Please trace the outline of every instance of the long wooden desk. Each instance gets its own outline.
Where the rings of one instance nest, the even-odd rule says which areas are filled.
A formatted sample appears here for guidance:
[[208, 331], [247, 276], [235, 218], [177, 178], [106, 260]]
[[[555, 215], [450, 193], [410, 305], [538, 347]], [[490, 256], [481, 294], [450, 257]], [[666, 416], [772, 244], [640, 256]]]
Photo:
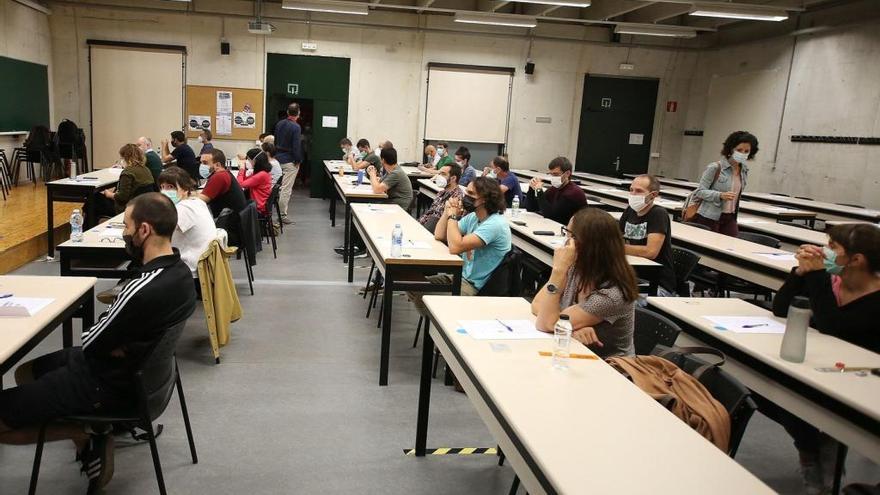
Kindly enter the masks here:
[[880, 210], [842, 205], [834, 203], [803, 199], [787, 196], [783, 196], [769, 193], [751, 192], [746, 191], [742, 194], [744, 198], [780, 205], [813, 211], [822, 215], [821, 218], [831, 220], [858, 220], [876, 223], [880, 221]]
[[[325, 172], [331, 184], [334, 184], [336, 177], [339, 177], [339, 172], [341, 168], [345, 175], [356, 175], [356, 173], [350, 165], [341, 160], [324, 160]], [[414, 193], [418, 189], [418, 185], [417, 181], [420, 179], [433, 177], [430, 175], [420, 170], [415, 166], [400, 166], [407, 174], [410, 180]], [[330, 214], [331, 226], [335, 226], [335, 197], [331, 197]], [[365, 172], [363, 183], [369, 184], [369, 178]]]
[[126, 265], [132, 260], [125, 250], [125, 244], [121, 236], [111, 235], [124, 228], [123, 220], [124, 214], [120, 214], [84, 232], [82, 242], [68, 240], [58, 246], [60, 257], [60, 275], [65, 276], [87, 276], [101, 278], [120, 278], [126, 274]]
[[[353, 226], [363, 238], [367, 251], [384, 277], [384, 284], [379, 383], [381, 387], [387, 385], [390, 348], [390, 337], [393, 296], [394, 291], [447, 292], [459, 296], [462, 277], [462, 257], [450, 254], [446, 245], [434, 239], [435, 237], [397, 204], [353, 204], [350, 208], [352, 212]], [[400, 224], [403, 231], [402, 257], [391, 257], [391, 235], [395, 224]], [[424, 276], [441, 272], [452, 274], [453, 280], [451, 286], [434, 284], [425, 281]], [[348, 281], [353, 281], [353, 257], [349, 256]]]
[[[54, 221], [53, 202], [57, 201], [78, 202], [84, 202], [95, 192], [114, 187], [118, 182], [122, 169], [106, 168], [78, 176], [74, 181], [68, 178], [53, 181], [46, 183], [47, 217], [47, 235], [48, 243], [47, 258], [54, 258]], [[88, 221], [95, 221], [94, 202], [89, 201], [89, 210], [82, 212]]]
[[[747, 494], [773, 493], [769, 488], [603, 361], [571, 359], [567, 371], [558, 371], [551, 366], [551, 358], [538, 356], [538, 352], [552, 350], [552, 340], [528, 340], [480, 341], [458, 331], [462, 319], [533, 319], [528, 302], [520, 298], [455, 298], [447, 296], [425, 296], [431, 325], [423, 340], [416, 449], [417, 457], [425, 454], [430, 403], [431, 367], [435, 343], [488, 429], [530, 494], [585, 493], [609, 494], [682, 493]], [[573, 339], [571, 352], [592, 353]]]
[[[340, 176], [337, 174], [331, 174], [330, 179], [336, 193], [331, 199], [330, 212], [331, 222], [331, 226], [335, 227], [336, 205], [337, 196], [342, 201], [345, 207], [344, 222], [344, 239], [343, 262], [348, 262], [351, 249], [350, 239], [351, 227], [351, 204], [356, 203], [383, 202], [388, 198], [386, 193], [377, 194], [372, 191], [372, 185], [367, 181], [358, 186], [354, 185], [352, 176]], [[349, 272], [349, 282], [352, 282], [352, 274]]]
[[52, 298], [54, 301], [31, 317], [0, 317], [2, 328], [0, 332], [0, 377], [11, 369], [29, 352], [61, 324], [63, 331], [63, 347], [73, 346], [72, 328], [72, 318], [76, 317], [81, 318], [83, 328], [90, 328], [94, 323], [94, 286], [97, 279], [90, 277], [14, 276], [0, 276], [0, 293], [10, 293], [18, 297]]
[[872, 375], [861, 377], [854, 373], [820, 372], [815, 368], [834, 367], [836, 362], [843, 362], [848, 366], [880, 367], [880, 355], [811, 329], [808, 334], [806, 360], [802, 363], [792, 363], [779, 358], [782, 334], [745, 334], [719, 330], [703, 316], [773, 316], [770, 312], [742, 300], [733, 298], [651, 298], [647, 299], [651, 306], [680, 324], [686, 335], [679, 335], [678, 345], [711, 345], [725, 353], [727, 360], [723, 367], [752, 390], [774, 402], [871, 459], [880, 464], [880, 378]]
[[572, 172], [573, 177], [588, 181], [612, 186], [622, 188], [628, 188], [631, 182], [631, 179], [623, 179], [590, 173], [580, 172]]

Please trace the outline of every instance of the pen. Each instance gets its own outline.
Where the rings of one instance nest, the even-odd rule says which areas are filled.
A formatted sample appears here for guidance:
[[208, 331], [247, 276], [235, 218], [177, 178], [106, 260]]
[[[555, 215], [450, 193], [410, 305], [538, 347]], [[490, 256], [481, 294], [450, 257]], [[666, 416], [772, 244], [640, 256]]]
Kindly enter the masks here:
[[[599, 358], [595, 355], [591, 355], [575, 353], [570, 353], [569, 356], [570, 358], [579, 359], [598, 360]], [[552, 357], [553, 353], [549, 351], [539, 351], [540, 356], [548, 357]]]
[[498, 319], [495, 320], [497, 321], [502, 325], [510, 332], [514, 332], [514, 331], [509, 325], [505, 324], [502, 320]]
[[8, 298], [13, 296], [13, 294], [11, 293], [6, 293], [4, 294], [0, 294], [0, 299]]
[[766, 322], [761, 324], [757, 324], [743, 325], [742, 328], [747, 329], [760, 327], [765, 326], [767, 326]]

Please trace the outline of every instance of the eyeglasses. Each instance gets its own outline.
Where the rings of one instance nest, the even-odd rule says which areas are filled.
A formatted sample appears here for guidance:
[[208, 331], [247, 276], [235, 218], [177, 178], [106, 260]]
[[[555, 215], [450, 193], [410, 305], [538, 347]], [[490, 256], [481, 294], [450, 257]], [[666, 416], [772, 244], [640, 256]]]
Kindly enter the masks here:
[[560, 235], [569, 238], [574, 238], [573, 232], [566, 227], [568, 226], [562, 225], [560, 228]]

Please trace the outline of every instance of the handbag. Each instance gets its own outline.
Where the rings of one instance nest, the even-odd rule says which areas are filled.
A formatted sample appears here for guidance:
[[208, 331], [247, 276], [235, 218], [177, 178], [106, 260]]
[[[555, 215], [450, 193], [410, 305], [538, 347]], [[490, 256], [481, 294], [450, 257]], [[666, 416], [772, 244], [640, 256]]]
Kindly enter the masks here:
[[[696, 197], [697, 189], [688, 194], [684, 201], [682, 209], [682, 222], [689, 222], [693, 220], [697, 214], [700, 206], [702, 202], [701, 198]], [[714, 185], [720, 175], [721, 167], [720, 163], [719, 163], [712, 181], [709, 187], [710, 190]]]

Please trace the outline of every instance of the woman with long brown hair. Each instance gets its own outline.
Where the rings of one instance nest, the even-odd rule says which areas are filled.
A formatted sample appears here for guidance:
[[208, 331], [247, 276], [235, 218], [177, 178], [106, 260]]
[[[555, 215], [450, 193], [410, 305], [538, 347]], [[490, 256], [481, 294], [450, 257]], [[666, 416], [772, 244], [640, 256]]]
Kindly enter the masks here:
[[564, 230], [568, 238], [564, 246], [555, 251], [550, 279], [534, 298], [532, 308], [538, 330], [552, 333], [560, 314], [568, 314], [573, 328], [572, 337], [586, 345], [602, 357], [633, 355], [634, 305], [638, 297], [636, 275], [626, 259], [623, 239], [615, 220], [605, 212], [595, 208], [585, 208], [576, 212]]
[[[119, 177], [117, 187], [104, 190], [94, 194], [96, 217], [111, 217], [124, 211], [129, 200], [140, 194], [158, 190], [151, 171], [146, 166], [146, 158], [144, 153], [137, 144], [130, 143], [122, 146], [119, 151], [120, 158], [119, 163], [123, 169]], [[98, 218], [94, 219], [86, 219], [86, 225], [90, 227], [98, 224]]]

